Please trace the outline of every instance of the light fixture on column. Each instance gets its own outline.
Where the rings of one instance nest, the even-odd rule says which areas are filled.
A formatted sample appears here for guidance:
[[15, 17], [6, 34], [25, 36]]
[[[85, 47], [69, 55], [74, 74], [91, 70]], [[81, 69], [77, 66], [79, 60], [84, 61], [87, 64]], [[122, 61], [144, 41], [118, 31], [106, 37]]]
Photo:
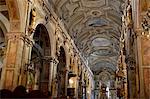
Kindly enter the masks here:
[[144, 17], [142, 21], [142, 36], [148, 38], [150, 41], [150, 8], [148, 8], [148, 11], [147, 11], [145, 16]]
[[74, 77], [77, 75], [72, 73], [74, 72], [70, 71], [68, 75], [69, 83], [69, 87], [67, 89], [67, 95], [72, 99], [72, 98], [75, 94], [75, 89], [73, 85], [75, 81], [74, 82]]
[[74, 78], [74, 77], [76, 77], [76, 75], [77, 74], [73, 73], [73, 71], [69, 71], [68, 75], [69, 83], [70, 87], [73, 87], [74, 80], [73, 82]]
[[69, 79], [69, 84], [71, 88], [73, 88], [73, 84], [74, 82], [72, 78]]

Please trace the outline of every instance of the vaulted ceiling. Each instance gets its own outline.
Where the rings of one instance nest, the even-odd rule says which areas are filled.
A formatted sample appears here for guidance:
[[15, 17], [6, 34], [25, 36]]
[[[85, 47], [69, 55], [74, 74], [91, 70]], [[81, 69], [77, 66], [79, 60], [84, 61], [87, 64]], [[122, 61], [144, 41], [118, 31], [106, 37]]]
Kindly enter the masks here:
[[95, 74], [99, 74], [103, 70], [107, 70], [110, 74], [114, 74], [116, 70], [117, 60], [119, 53], [119, 41], [120, 37], [121, 19], [121, 7], [124, 0], [48, 0], [53, 3], [55, 11], [62, 20], [64, 23], [67, 30], [82, 54], [83, 57], [87, 60], [88, 60], [88, 64], [93, 72]]
[[[89, 67], [90, 67], [94, 74], [98, 75], [104, 71], [106, 71], [114, 75], [117, 68], [117, 60], [119, 53], [119, 42], [120, 38], [121, 20], [121, 7], [124, 0], [50, 0], [48, 1], [52, 4], [55, 11], [62, 21], [63, 21], [68, 32], [74, 41], [78, 48], [82, 54], [82, 55], [88, 62]], [[0, 6], [1, 7], [0, 11], [3, 15], [9, 19], [8, 11], [7, 9], [5, 0], [0, 0], [1, 1]]]
[[0, 13], [2, 14], [9, 20], [8, 8], [7, 8], [6, 4], [6, 0], [0, 0]]

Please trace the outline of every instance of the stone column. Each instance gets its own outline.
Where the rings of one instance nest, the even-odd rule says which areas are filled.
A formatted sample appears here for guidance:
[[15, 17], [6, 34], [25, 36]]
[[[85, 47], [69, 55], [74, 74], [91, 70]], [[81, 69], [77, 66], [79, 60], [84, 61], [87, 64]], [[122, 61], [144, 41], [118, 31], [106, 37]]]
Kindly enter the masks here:
[[31, 52], [33, 46], [33, 42], [30, 38], [29, 36], [24, 36], [24, 43], [22, 57], [22, 61], [21, 65], [22, 63], [21, 68], [21, 74], [19, 80], [19, 85], [21, 85], [26, 86], [27, 84], [27, 66], [30, 64]]
[[54, 67], [53, 69], [54, 63], [54, 59], [55, 58], [51, 57], [49, 59], [50, 64], [49, 71], [49, 89], [48, 89], [51, 93], [52, 95], [52, 83], [53, 71]]
[[[51, 88], [52, 79], [53, 73], [53, 68], [54, 58], [50, 56], [45, 56], [43, 59], [43, 67], [41, 68], [43, 68], [42, 72], [43, 70], [42, 74], [43, 72], [42, 76], [43, 80], [42, 78], [43, 87], [44, 86], [48, 88], [46, 90], [51, 92], [52, 91]], [[47, 84], [47, 86], [44, 85]]]
[[136, 66], [135, 62], [135, 58], [131, 56], [128, 56], [126, 59], [127, 67], [127, 71], [128, 85], [128, 90], [129, 98], [136, 98], [137, 96], [136, 91], [137, 93], [136, 86], [136, 67], [134, 66]]
[[39, 83], [40, 77], [39, 79], [40, 75], [40, 70], [41, 66], [40, 68], [40, 62], [37, 63], [33, 65], [36, 65], [34, 66], [35, 70], [34, 68], [35, 75], [34, 82], [35, 82], [33, 90], [34, 89], [35, 90], [39, 90]]
[[1, 82], [0, 87], [3, 88], [12, 90], [17, 86], [19, 82], [20, 70], [21, 70], [22, 58], [23, 48], [24, 44], [23, 33], [19, 32], [9, 32], [11, 33], [7, 33], [7, 40], [8, 40], [7, 44], [6, 57], [4, 61], [4, 64], [2, 72]]
[[68, 82], [68, 78], [69, 68], [66, 64], [65, 71], [65, 78], [66, 76], [65, 81], [65, 96], [67, 96], [67, 92]]
[[52, 78], [51, 86], [52, 96], [57, 97], [57, 77], [56, 79], [57, 71], [57, 66], [59, 62], [56, 58], [53, 58], [51, 65], [52, 63], [53, 65]]
[[82, 98], [82, 69], [81, 64], [77, 64], [79, 65], [78, 76], [79, 80], [78, 81], [78, 97], [79, 99]]
[[143, 35], [142, 34], [142, 30], [138, 29], [136, 31], [136, 37], [137, 35], [136, 39], [137, 43], [136, 41], [137, 51], [136, 49], [137, 53], [137, 68], [138, 66], [137, 71], [137, 76], [138, 80], [137, 81], [139, 90], [138, 94], [139, 92], [139, 98], [148, 98], [150, 96], [149, 93], [150, 88], [149, 85], [150, 80], [149, 79], [150, 76], [149, 75], [150, 68], [149, 55], [149, 44], [150, 40], [146, 37]]
[[54, 69], [55, 64], [57, 64], [58, 63], [56, 59], [55, 58], [50, 56], [46, 56], [45, 59], [48, 63], [49, 65], [49, 80], [48, 89], [51, 93], [52, 95], [53, 88], [52, 90], [53, 82], [53, 78], [55, 71], [55, 67]]
[[75, 62], [74, 71], [76, 75], [76, 77], [74, 77], [74, 82], [75, 80], [74, 84], [75, 82], [74, 88], [75, 86], [75, 98], [79, 97], [78, 96], [78, 84], [79, 80], [78, 75], [78, 70], [77, 57], [75, 57]]
[[138, 90], [139, 98], [145, 98], [144, 91], [144, 80], [143, 75], [142, 60], [142, 55], [141, 51], [142, 53], [141, 40], [141, 32], [143, 32], [139, 29], [137, 29], [136, 32], [136, 36], [135, 41], [136, 39], [136, 45], [135, 43], [136, 47], [136, 61], [137, 69], [136, 67], [137, 75], [136, 73], [137, 77], [135, 78], [137, 78], [136, 83], [137, 81]]
[[42, 68], [41, 72], [41, 76], [39, 77], [41, 77], [40, 82], [40, 89], [43, 90], [48, 91], [49, 87], [48, 89], [49, 85], [49, 76], [50, 72], [49, 74], [50, 66], [50, 56], [44, 56], [42, 59], [42, 63], [41, 70]]

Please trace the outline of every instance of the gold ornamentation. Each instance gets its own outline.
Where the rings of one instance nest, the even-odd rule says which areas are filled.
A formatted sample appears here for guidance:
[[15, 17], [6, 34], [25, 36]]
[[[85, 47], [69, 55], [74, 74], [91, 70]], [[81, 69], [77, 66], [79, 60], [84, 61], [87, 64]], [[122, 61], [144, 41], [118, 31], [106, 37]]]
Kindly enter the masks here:
[[31, 11], [30, 16], [29, 28], [29, 32], [31, 35], [34, 31], [35, 22], [36, 18], [36, 9], [34, 7]]
[[142, 29], [142, 36], [148, 38], [146, 39], [150, 39], [150, 9], [149, 7], [146, 13], [146, 14], [142, 20], [142, 24], [141, 22], [142, 27], [143, 31]]

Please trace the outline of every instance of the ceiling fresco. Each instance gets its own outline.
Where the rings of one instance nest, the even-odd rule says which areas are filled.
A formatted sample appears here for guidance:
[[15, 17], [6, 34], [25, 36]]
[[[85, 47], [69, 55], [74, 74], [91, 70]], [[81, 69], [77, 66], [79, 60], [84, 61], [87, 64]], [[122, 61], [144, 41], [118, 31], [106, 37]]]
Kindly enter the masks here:
[[91, 69], [94, 73], [102, 72], [103, 68], [104, 68], [111, 73], [116, 71], [117, 70], [116, 65], [117, 67], [117, 60], [119, 53], [120, 47], [119, 49], [119, 44], [121, 25], [121, 15], [122, 15], [121, 11], [121, 7], [124, 1], [125, 0], [52, 0], [48, 0], [54, 4], [56, 11], [57, 14], [64, 23], [65, 26], [68, 31], [68, 32], [72, 38], [85, 59], [88, 60], [88, 64]]

